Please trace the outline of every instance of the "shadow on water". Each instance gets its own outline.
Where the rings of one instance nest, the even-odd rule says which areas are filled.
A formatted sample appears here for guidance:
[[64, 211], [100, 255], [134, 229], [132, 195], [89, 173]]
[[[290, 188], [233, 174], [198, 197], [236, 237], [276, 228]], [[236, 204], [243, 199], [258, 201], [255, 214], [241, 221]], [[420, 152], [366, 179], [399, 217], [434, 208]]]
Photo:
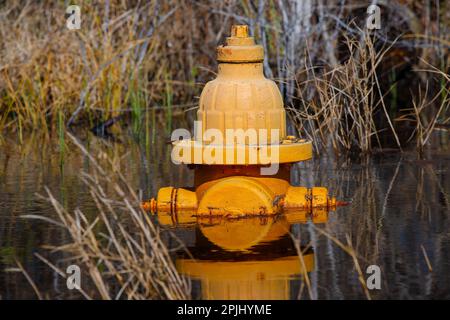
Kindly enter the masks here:
[[[316, 220], [290, 221], [284, 216], [262, 219], [227, 221], [201, 221], [195, 225], [171, 229], [189, 249], [190, 255], [177, 251], [174, 256], [178, 270], [192, 279], [192, 294], [193, 298], [326, 299], [367, 299], [359, 279], [355, 260], [341, 245], [349, 246], [354, 250], [364, 278], [369, 277], [365, 272], [368, 265], [379, 265], [381, 270], [381, 290], [370, 290], [371, 298], [450, 298], [450, 233], [449, 208], [450, 194], [449, 149], [445, 147], [431, 149], [424, 159], [418, 159], [414, 153], [377, 155], [365, 161], [336, 160], [326, 157], [295, 165], [291, 177], [294, 185], [309, 186], [326, 186], [339, 200], [350, 200], [352, 204], [325, 215], [315, 215]], [[0, 149], [0, 295], [1, 299], [24, 298], [36, 298], [29, 284], [17, 267], [15, 259], [20, 261], [45, 297], [69, 298], [77, 296], [66, 288], [64, 280], [33, 255], [37, 252], [48, 257], [48, 245], [60, 245], [69, 241], [65, 231], [45, 221], [24, 219], [23, 215], [43, 215], [49, 218], [55, 218], [54, 208], [35, 194], [43, 194], [45, 186], [49, 187], [61, 203], [68, 209], [82, 208], [87, 215], [96, 216], [96, 208], [79, 178], [81, 170], [89, 170], [90, 160], [74, 148], [65, 148], [36, 137], [31, 137], [19, 146], [15, 137], [7, 137]], [[106, 141], [88, 133], [79, 133], [78, 137], [92, 154], [106, 154], [123, 165], [125, 177], [136, 190], [141, 190], [143, 199], [153, 196], [160, 187], [167, 185], [179, 186], [192, 185], [192, 172], [184, 166], [175, 166], [170, 160], [170, 145], [166, 143], [168, 137], [148, 137], [122, 132], [130, 137], [119, 142]], [[58, 253], [52, 253], [52, 260], [64, 271], [68, 262], [58, 258]], [[188, 121], [180, 120], [174, 127], [187, 127]], [[158, 128], [153, 132], [165, 132], [163, 128]]]

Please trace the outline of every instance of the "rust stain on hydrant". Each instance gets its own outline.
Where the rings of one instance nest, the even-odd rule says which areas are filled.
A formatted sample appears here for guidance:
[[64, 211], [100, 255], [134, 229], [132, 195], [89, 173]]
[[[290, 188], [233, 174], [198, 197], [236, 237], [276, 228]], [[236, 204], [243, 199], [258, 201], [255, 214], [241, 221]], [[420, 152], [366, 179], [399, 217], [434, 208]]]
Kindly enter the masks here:
[[[207, 83], [202, 92], [197, 116], [202, 125], [193, 140], [182, 140], [174, 143], [173, 147], [182, 151], [171, 155], [179, 162], [192, 166], [195, 171], [195, 192], [182, 188], [166, 187], [160, 189], [156, 198], [142, 204], [143, 208], [159, 215], [159, 223], [172, 225], [194, 223], [201, 217], [216, 216], [226, 216], [230, 218], [267, 215], [273, 215], [283, 212], [293, 217], [297, 214], [312, 213], [312, 208], [321, 208], [325, 210], [333, 210], [336, 205], [336, 199], [328, 196], [328, 190], [322, 187], [304, 188], [290, 185], [290, 168], [292, 163], [312, 159], [312, 142], [286, 135], [286, 116], [281, 94], [276, 84], [263, 76], [263, 66], [264, 52], [262, 46], [255, 44], [253, 37], [249, 37], [247, 25], [234, 25], [225, 45], [217, 47], [218, 73], [217, 78]], [[231, 143], [227, 140], [218, 147], [215, 141], [205, 141], [202, 134], [212, 129], [226, 137], [230, 129], [244, 134], [244, 138], [237, 143]], [[270, 165], [260, 152], [270, 155], [276, 155], [277, 171], [271, 175], [264, 175], [262, 170]], [[208, 151], [216, 159], [213, 164], [203, 156]], [[257, 133], [257, 145], [250, 141], [252, 129]], [[275, 140], [272, 132], [278, 132]]]

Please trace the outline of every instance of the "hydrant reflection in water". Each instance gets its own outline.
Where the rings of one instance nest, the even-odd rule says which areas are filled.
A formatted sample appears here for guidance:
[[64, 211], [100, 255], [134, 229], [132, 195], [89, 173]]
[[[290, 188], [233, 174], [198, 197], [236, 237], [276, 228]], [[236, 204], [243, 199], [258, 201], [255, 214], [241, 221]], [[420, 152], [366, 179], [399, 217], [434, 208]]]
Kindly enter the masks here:
[[[257, 217], [229, 219], [223, 217], [207, 218], [201, 218], [196, 222], [197, 230], [195, 246], [188, 248], [189, 256], [183, 249], [177, 258], [176, 263], [177, 268], [180, 273], [200, 282], [200, 299], [255, 299], [259, 300], [270, 299], [289, 299], [292, 293], [291, 282], [295, 279], [306, 279], [308, 275], [314, 268], [314, 253], [312, 248], [296, 247], [291, 237], [290, 228], [291, 224], [304, 223], [308, 221], [300, 211], [293, 215], [281, 215], [266, 217]], [[319, 222], [326, 222], [328, 214], [328, 210], [320, 210], [314, 213]]]

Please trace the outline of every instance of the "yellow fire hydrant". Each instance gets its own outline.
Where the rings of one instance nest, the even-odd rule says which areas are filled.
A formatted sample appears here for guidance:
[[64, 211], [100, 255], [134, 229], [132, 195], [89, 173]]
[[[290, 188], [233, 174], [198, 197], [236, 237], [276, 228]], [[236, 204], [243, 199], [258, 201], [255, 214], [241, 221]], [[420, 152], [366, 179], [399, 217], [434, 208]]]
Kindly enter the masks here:
[[257, 215], [270, 215], [309, 210], [313, 208], [335, 208], [336, 199], [328, 197], [328, 189], [321, 187], [309, 188], [290, 186], [290, 168], [293, 163], [312, 159], [312, 145], [310, 141], [286, 135], [286, 116], [281, 94], [275, 82], [264, 77], [263, 72], [264, 52], [262, 46], [256, 45], [253, 38], [248, 35], [248, 25], [234, 25], [225, 45], [217, 47], [218, 73], [217, 78], [207, 83], [201, 94], [197, 116], [198, 120], [194, 139], [185, 139], [173, 142], [172, 161], [192, 166], [195, 170], [194, 191], [181, 188], [165, 187], [160, 189], [156, 198], [142, 204], [143, 208], [158, 214], [160, 223], [173, 225], [195, 222], [199, 217], [212, 216], [226, 216], [230, 218]]

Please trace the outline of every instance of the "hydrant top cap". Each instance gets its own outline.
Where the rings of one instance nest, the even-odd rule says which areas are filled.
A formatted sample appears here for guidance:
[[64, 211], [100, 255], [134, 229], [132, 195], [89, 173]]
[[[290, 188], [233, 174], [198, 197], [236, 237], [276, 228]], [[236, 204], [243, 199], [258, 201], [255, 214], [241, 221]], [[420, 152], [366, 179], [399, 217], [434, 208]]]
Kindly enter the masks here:
[[231, 36], [226, 38], [226, 44], [222, 45], [217, 48], [217, 59], [219, 63], [253, 63], [262, 62], [264, 58], [264, 52], [262, 46], [255, 44], [254, 38], [249, 36], [248, 25], [233, 25], [231, 29]]
[[233, 25], [231, 31], [231, 36], [227, 37], [226, 44], [228, 46], [253, 46], [255, 45], [254, 38], [249, 36], [248, 27], [247, 25]]
[[246, 25], [233, 25], [231, 31], [231, 36], [233, 37], [244, 38], [248, 37], [248, 26]]

